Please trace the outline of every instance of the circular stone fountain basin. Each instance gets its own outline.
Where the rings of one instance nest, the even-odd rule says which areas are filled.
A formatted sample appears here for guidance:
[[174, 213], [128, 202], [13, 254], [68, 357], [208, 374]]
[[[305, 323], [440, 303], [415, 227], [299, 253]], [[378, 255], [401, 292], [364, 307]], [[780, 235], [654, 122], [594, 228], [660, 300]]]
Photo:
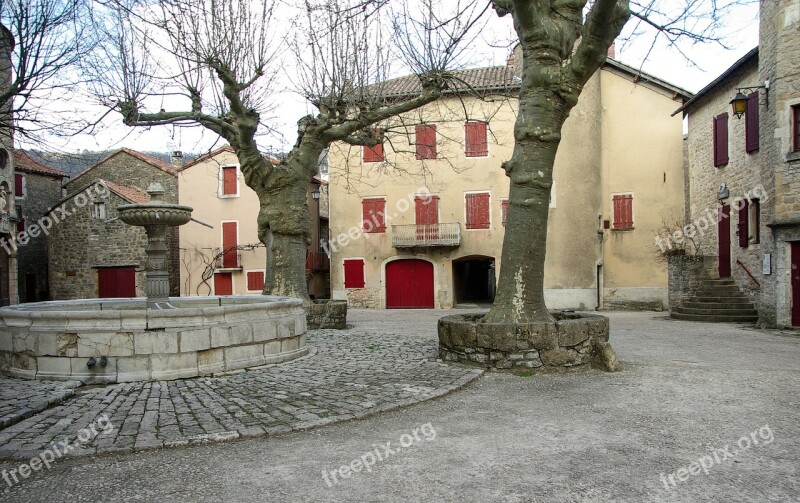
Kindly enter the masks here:
[[190, 378], [291, 360], [307, 354], [306, 329], [306, 314], [300, 299], [268, 296], [172, 297], [169, 303], [177, 309], [164, 310], [148, 309], [145, 298], [71, 300], [24, 304], [0, 308], [0, 368], [15, 377], [55, 380], [80, 380], [86, 383], [105, 383]]

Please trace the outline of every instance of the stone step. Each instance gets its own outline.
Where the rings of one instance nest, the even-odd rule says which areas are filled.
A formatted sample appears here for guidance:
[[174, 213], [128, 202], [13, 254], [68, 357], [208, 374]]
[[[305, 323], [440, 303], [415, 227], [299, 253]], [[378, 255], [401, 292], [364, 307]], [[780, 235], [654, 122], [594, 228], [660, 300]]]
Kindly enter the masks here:
[[750, 303], [749, 299], [743, 296], [735, 297], [715, 296], [709, 295], [703, 296], [697, 295], [693, 295], [688, 298], [688, 302], [701, 303], [723, 303], [727, 304]]
[[758, 312], [754, 309], [742, 309], [720, 308], [697, 308], [681, 306], [677, 306], [674, 311], [675, 312], [681, 314], [710, 315], [725, 315], [758, 317]]
[[758, 316], [752, 316], [746, 315], [742, 316], [738, 315], [709, 315], [687, 314], [678, 313], [673, 311], [669, 315], [675, 319], [687, 321], [712, 322], [722, 322], [745, 323], [754, 323], [758, 320]]
[[743, 301], [741, 302], [685, 302], [681, 304], [682, 307], [693, 308], [720, 309], [737, 309], [748, 310], [755, 309], [754, 305], [750, 302]]
[[712, 292], [722, 294], [734, 294], [739, 295], [743, 292], [736, 286], [730, 285], [723, 287], [711, 287], [704, 285], [694, 290], [704, 292]]

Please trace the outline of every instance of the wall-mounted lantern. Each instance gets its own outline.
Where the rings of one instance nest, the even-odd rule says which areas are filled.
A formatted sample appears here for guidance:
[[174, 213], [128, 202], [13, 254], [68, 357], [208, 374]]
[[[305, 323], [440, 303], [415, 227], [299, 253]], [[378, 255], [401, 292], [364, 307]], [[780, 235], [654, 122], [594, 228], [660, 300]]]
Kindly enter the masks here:
[[745, 113], [747, 108], [748, 98], [744, 91], [751, 91], [760, 89], [764, 89], [766, 103], [768, 107], [768, 100], [769, 82], [767, 79], [762, 86], [754, 86], [737, 88], [737, 94], [730, 102], [733, 109], [733, 113], [739, 120]]

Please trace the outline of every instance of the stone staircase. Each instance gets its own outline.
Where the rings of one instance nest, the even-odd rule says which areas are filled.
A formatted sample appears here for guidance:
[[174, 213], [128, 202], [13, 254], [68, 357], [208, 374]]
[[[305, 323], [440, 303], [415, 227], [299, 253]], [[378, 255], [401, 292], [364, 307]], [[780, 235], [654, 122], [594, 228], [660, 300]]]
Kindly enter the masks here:
[[758, 319], [758, 313], [754, 306], [740, 290], [734, 281], [729, 278], [703, 280], [687, 299], [673, 310], [670, 314], [671, 318], [690, 321], [755, 323]]

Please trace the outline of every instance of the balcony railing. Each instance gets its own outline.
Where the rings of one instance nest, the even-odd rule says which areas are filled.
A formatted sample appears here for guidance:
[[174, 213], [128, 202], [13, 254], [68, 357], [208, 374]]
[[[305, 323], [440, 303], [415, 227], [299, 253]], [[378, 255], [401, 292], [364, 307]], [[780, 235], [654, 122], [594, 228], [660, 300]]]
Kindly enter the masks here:
[[425, 224], [403, 225], [392, 225], [392, 243], [395, 248], [409, 247], [455, 247], [460, 245], [460, 223], [454, 223]]
[[306, 261], [306, 270], [315, 271], [325, 271], [330, 269], [329, 258], [327, 254], [323, 252], [307, 252]]

